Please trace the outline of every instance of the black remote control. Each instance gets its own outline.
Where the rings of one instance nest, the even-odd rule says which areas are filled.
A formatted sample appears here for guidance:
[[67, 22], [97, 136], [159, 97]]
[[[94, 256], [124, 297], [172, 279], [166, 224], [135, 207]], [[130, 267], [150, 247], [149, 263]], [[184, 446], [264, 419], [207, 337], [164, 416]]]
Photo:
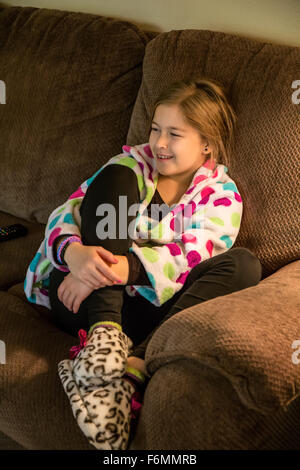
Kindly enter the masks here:
[[14, 224], [4, 227], [0, 227], [0, 242], [2, 242], [13, 239], [19, 237], [24, 236], [28, 233], [28, 229], [24, 226], [21, 224]]

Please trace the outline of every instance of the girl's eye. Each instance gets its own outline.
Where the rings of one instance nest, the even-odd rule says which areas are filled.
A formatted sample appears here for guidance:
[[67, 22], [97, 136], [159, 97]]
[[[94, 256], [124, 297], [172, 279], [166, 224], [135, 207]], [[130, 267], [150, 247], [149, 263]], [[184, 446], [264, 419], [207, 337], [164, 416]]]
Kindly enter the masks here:
[[[174, 133], [171, 133], [171, 135], [176, 137], [180, 137], [181, 136]], [[155, 132], [159, 130], [158, 129], [151, 127], [151, 130]]]

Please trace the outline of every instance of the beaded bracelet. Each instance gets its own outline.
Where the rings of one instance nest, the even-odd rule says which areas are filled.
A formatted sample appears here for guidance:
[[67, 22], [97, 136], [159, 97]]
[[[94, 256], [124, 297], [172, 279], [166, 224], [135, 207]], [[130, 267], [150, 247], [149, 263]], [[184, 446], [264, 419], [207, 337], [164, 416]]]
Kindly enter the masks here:
[[82, 244], [81, 238], [78, 236], [70, 236], [62, 241], [59, 246], [57, 252], [57, 258], [59, 262], [63, 265], [65, 265], [66, 264], [64, 260], [64, 253], [68, 245], [73, 242], [80, 242], [78, 243]]

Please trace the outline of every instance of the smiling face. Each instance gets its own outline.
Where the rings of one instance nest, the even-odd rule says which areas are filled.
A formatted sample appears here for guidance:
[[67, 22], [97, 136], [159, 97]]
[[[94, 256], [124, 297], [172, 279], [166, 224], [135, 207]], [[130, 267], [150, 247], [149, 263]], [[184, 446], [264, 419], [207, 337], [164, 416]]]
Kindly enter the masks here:
[[167, 177], [171, 177], [179, 181], [186, 181], [192, 178], [195, 172], [205, 163], [206, 159], [211, 151], [207, 141], [203, 141], [200, 136], [198, 131], [186, 122], [180, 108], [176, 105], [169, 105], [161, 104], [156, 108], [151, 127], [149, 142], [151, 150], [156, 162], [158, 173]]

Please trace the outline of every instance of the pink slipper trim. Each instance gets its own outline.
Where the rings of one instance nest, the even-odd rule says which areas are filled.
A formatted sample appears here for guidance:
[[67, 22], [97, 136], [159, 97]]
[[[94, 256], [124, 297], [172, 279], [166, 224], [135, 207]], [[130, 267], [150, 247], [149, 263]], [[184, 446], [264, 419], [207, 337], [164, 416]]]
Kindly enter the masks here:
[[83, 348], [85, 347], [87, 339], [87, 333], [85, 330], [81, 329], [78, 331], [78, 335], [80, 340], [80, 344], [76, 346], [74, 346], [70, 349], [69, 354], [70, 359], [74, 359]]

